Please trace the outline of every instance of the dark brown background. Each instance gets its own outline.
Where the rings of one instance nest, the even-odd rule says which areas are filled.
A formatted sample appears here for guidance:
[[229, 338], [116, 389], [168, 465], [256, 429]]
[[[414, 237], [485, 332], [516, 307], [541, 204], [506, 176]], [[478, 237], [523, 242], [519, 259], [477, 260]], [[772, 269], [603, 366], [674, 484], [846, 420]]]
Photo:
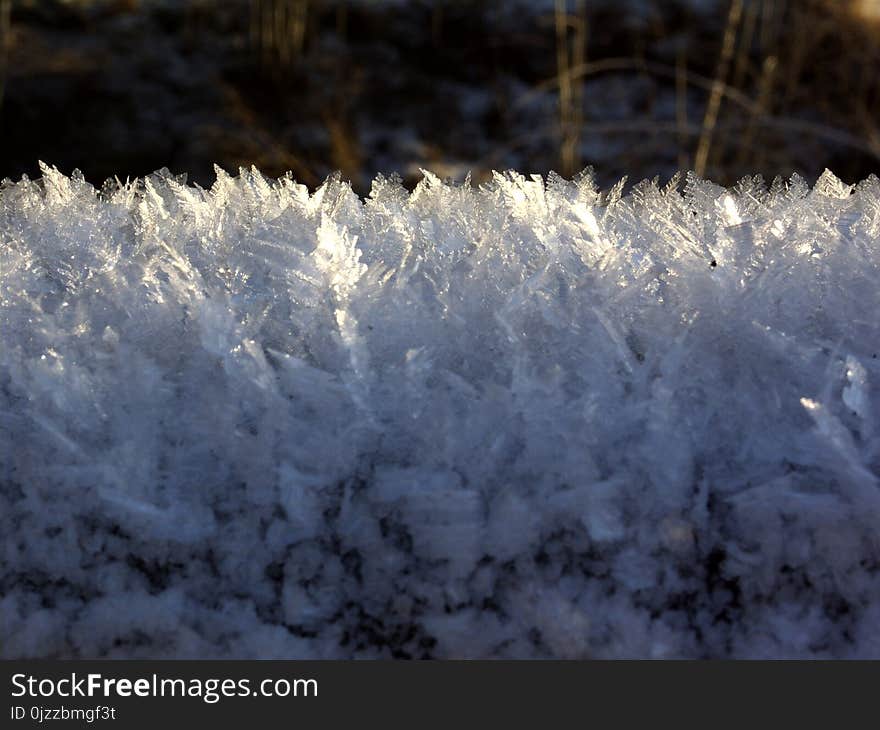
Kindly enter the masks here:
[[827, 166], [848, 180], [861, 178], [878, 169], [880, 85], [880, 0], [617, 0], [521, 1], [399, 0], [0, 0], [0, 177], [38, 176], [38, 158], [68, 172], [77, 167], [96, 185], [112, 175], [135, 177], [165, 166], [203, 185], [212, 183], [214, 162], [232, 171], [252, 163], [273, 177], [288, 170], [312, 187], [337, 168], [363, 193], [376, 172], [398, 172], [410, 185], [424, 166], [445, 177], [485, 179], [493, 168], [571, 174], [592, 163], [605, 184], [625, 174], [636, 180], [690, 167], [727, 184], [748, 173], [816, 176]]

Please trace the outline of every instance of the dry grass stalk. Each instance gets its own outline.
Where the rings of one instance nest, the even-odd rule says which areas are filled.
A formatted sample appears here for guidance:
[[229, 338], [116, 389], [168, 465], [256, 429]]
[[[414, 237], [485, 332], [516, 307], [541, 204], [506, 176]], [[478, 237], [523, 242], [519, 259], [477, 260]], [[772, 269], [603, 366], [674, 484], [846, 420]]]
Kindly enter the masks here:
[[[556, 0], [555, 15], [557, 69], [557, 80], [559, 88], [559, 109], [561, 140], [560, 161], [562, 174], [569, 177], [577, 172], [581, 163], [579, 150], [583, 120], [583, 83], [581, 77], [572, 74], [572, 69], [585, 65], [587, 29], [586, 0], [578, 0], [575, 16], [569, 16], [566, 0]], [[573, 31], [569, 41], [569, 30]]]
[[283, 68], [289, 67], [302, 56], [304, 50], [309, 16], [309, 0], [251, 0], [250, 35], [251, 44], [259, 53], [262, 63], [268, 68], [277, 63]]
[[742, 138], [742, 143], [738, 162], [741, 167], [746, 167], [748, 155], [752, 150], [757, 127], [763, 123], [765, 117], [769, 112], [778, 61], [775, 56], [768, 56], [764, 61], [761, 76], [756, 106], [751, 112], [747, 126]]
[[689, 158], [688, 149], [689, 143], [687, 97], [688, 82], [687, 59], [687, 53], [686, 48], [682, 46], [678, 51], [676, 69], [676, 122], [678, 130], [679, 164], [679, 169], [684, 170], [689, 167]]
[[714, 131], [717, 121], [730, 64], [734, 53], [736, 36], [743, 10], [743, 0], [732, 0], [723, 38], [721, 55], [718, 68], [704, 118], [702, 131], [695, 156], [694, 168], [697, 175], [704, 176], [712, 144]]

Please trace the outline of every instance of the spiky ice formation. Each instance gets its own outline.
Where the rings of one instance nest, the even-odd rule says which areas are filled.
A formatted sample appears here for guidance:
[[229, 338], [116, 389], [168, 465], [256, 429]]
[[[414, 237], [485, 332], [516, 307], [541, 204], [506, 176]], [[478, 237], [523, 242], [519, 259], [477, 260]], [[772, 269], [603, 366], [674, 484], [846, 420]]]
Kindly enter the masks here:
[[413, 193], [381, 177], [365, 202], [337, 179], [311, 193], [288, 178], [270, 182], [253, 169], [233, 178], [220, 170], [210, 191], [189, 187], [166, 173], [97, 191], [80, 177], [44, 167], [42, 181], [5, 182], [0, 195], [0, 651], [4, 657], [350, 657], [354, 656], [515, 657], [880, 657], [880, 399], [880, 181], [873, 177], [852, 190], [827, 172], [812, 190], [798, 177], [771, 186], [749, 178], [729, 190], [698, 179], [601, 193], [588, 175], [574, 182], [507, 173], [480, 187], [446, 184], [428, 173]]

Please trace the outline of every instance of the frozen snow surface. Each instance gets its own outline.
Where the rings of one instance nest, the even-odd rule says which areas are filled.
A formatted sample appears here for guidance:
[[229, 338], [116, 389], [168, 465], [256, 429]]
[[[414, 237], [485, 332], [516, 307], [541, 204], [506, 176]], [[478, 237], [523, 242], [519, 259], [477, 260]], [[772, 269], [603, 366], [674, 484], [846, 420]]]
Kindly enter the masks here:
[[504, 173], [482, 187], [444, 182], [428, 173], [412, 194], [393, 180], [377, 179], [366, 201], [334, 178], [312, 193], [291, 179], [267, 180], [254, 169], [233, 177], [219, 170], [210, 191], [192, 187], [166, 173], [100, 190], [44, 165], [40, 181], [3, 182], [0, 199], [0, 654], [4, 657], [880, 657], [880, 317], [880, 179], [849, 187], [827, 172], [812, 189], [799, 177], [771, 184], [749, 178], [728, 190], [693, 177], [599, 192], [588, 174], [574, 181]]

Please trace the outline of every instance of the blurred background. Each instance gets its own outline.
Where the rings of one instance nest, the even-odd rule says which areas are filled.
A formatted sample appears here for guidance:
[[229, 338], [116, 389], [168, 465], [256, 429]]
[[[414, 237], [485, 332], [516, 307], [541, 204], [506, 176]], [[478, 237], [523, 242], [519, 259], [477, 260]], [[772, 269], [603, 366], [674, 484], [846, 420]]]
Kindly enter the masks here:
[[602, 182], [670, 176], [681, 167], [729, 184], [747, 174], [817, 177], [826, 166], [852, 182], [880, 169], [880, 0], [231, 0], [0, 0], [0, 178], [38, 177], [37, 160], [45, 160], [69, 174], [76, 167], [98, 186], [105, 178], [143, 175], [164, 166], [202, 185], [212, 184], [214, 162], [231, 171], [253, 164], [272, 177], [290, 170], [297, 179], [313, 187], [337, 169], [365, 194], [375, 173], [397, 173], [411, 186], [425, 167], [445, 178], [484, 180], [493, 168], [571, 175], [592, 164]]

